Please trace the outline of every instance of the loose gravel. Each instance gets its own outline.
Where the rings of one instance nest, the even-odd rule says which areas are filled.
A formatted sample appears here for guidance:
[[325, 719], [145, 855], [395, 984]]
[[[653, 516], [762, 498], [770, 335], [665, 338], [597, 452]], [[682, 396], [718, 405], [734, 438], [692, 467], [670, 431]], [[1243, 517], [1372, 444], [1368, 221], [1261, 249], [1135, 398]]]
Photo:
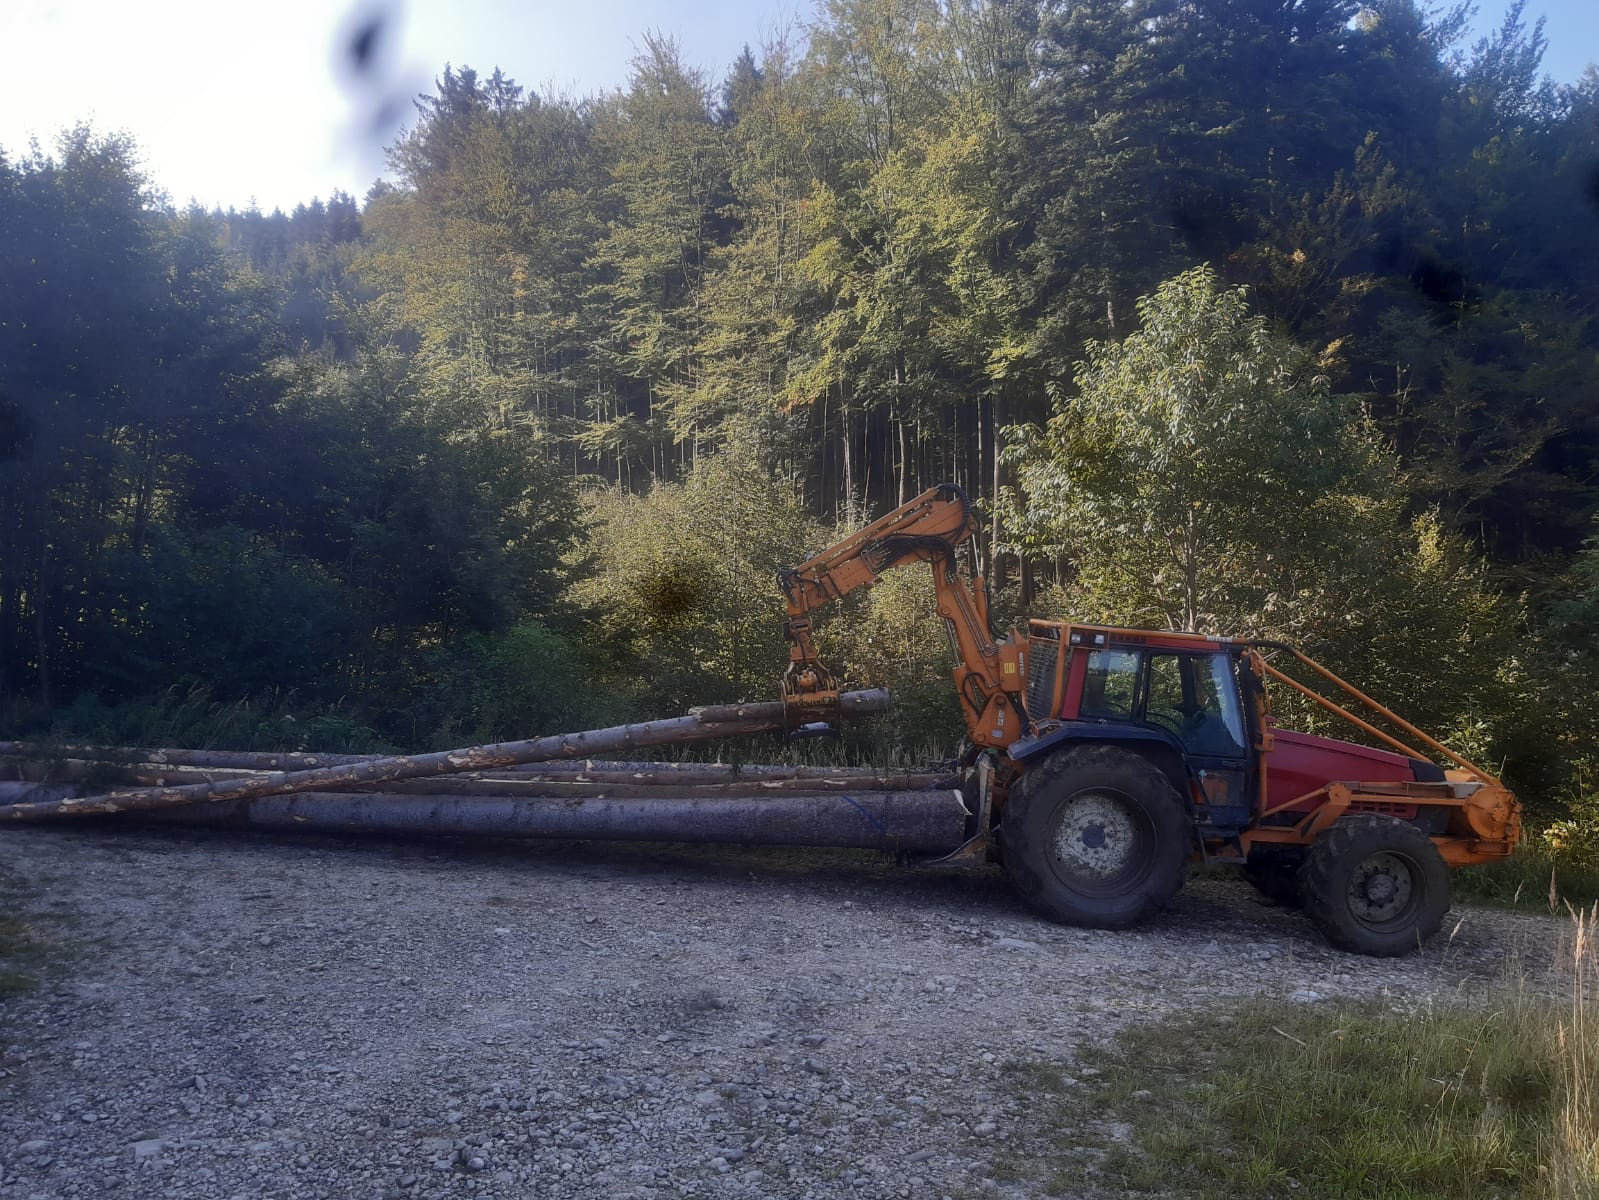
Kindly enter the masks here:
[[1293, 1005], [1383, 995], [1401, 1005], [1490, 987], [1509, 960], [1547, 962], [1560, 923], [1526, 914], [1459, 909], [1425, 951], [1403, 960], [1369, 960], [1332, 951], [1297, 912], [1268, 905], [1240, 881], [1195, 879], [1162, 918], [1133, 932], [1104, 933], [1052, 926], [1026, 911], [997, 870], [903, 869], [870, 855], [719, 848], [387, 841], [192, 832], [33, 828], [0, 833], [0, 901], [20, 910], [59, 949], [37, 988], [0, 1002], [0, 1198], [23, 1200], [129, 1198], [391, 1200], [652, 1197], [931, 1197], [1029, 1194], [1005, 1167], [1027, 1144], [1026, 1069], [1042, 1062], [1070, 1071], [1076, 1052], [1133, 1022], [1213, 1010], [1259, 995]]

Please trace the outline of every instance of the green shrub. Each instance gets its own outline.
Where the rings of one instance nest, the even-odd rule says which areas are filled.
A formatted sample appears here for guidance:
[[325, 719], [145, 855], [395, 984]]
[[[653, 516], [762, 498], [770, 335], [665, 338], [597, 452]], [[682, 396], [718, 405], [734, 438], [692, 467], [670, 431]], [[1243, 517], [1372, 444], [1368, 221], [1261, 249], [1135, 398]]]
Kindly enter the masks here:
[[440, 653], [436, 684], [425, 700], [438, 717], [429, 741], [441, 748], [531, 737], [617, 723], [628, 719], [632, 697], [597, 683], [595, 656], [580, 649], [573, 641], [537, 622], [527, 622], [500, 633], [469, 635], [446, 654]]
[[586, 639], [601, 652], [614, 687], [652, 715], [679, 713], [691, 705], [777, 697], [788, 653], [780, 631], [785, 607], [775, 579], [779, 568], [797, 564], [831, 539], [803, 509], [794, 490], [752, 465], [729, 456], [702, 459], [684, 483], [658, 483], [643, 496], [606, 488], [589, 495], [590, 542], [583, 562], [574, 565], [568, 599], [591, 617]]

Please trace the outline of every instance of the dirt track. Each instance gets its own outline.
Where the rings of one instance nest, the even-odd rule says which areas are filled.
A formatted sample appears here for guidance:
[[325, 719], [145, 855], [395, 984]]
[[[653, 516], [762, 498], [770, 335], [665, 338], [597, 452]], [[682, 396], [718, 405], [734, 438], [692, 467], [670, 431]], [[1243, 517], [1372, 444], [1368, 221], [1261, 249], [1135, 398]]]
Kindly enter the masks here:
[[1558, 923], [1532, 916], [1463, 909], [1424, 953], [1396, 962], [1355, 958], [1328, 949], [1298, 913], [1269, 906], [1238, 881], [1192, 881], [1161, 920], [1130, 934], [1053, 927], [1023, 910], [998, 871], [906, 871], [866, 855], [584, 845], [439, 844], [191, 833], [6, 829], [0, 836], [0, 902], [16, 904], [63, 950], [39, 988], [0, 1004], [0, 1198], [292, 1198], [887, 1197], [1028, 1194], [990, 1177], [1024, 1115], [1014, 1066], [1044, 1060], [1070, 1068], [1075, 1047], [1108, 1037], [1123, 1024], [1265, 994], [1293, 1004], [1388, 992], [1400, 1003], [1482, 987], [1516, 954], [1535, 970], [1548, 960]]

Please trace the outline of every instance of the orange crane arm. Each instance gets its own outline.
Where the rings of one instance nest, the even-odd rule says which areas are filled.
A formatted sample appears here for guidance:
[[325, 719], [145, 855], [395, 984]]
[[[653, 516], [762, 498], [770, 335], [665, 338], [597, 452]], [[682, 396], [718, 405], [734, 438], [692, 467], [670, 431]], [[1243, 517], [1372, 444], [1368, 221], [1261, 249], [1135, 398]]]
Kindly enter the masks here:
[[777, 578], [787, 600], [786, 634], [792, 645], [782, 688], [785, 702], [802, 716], [809, 713], [825, 718], [837, 700], [837, 683], [816, 655], [812, 635], [811, 610], [873, 583], [888, 569], [910, 562], [928, 562], [932, 569], [938, 608], [949, 629], [959, 660], [955, 673], [957, 691], [974, 744], [1007, 745], [1023, 734], [1025, 722], [1020, 701], [1025, 674], [1022, 645], [997, 641], [990, 632], [985, 591], [981, 577], [962, 578], [955, 550], [975, 533], [977, 524], [964, 491], [950, 483], [936, 486], [794, 568], [780, 571]]

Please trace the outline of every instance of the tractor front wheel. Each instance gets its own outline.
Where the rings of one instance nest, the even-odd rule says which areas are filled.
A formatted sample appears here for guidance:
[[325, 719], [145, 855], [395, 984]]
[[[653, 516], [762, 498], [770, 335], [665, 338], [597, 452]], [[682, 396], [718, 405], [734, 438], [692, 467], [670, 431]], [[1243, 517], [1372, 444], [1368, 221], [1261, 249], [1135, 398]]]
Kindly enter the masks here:
[[1180, 796], [1163, 772], [1141, 755], [1115, 746], [1091, 745], [1066, 748], [1024, 774], [1010, 790], [1000, 830], [1005, 868], [1026, 901], [1049, 918], [1078, 926], [1111, 929], [1130, 927], [1165, 906], [1180, 887], [1192, 844], [1192, 830]]
[[1333, 946], [1352, 952], [1385, 957], [1407, 954], [1438, 931], [1451, 902], [1448, 868], [1428, 835], [1409, 822], [1378, 814], [1340, 817], [1309, 847], [1300, 876], [1300, 890], [1305, 910]]

